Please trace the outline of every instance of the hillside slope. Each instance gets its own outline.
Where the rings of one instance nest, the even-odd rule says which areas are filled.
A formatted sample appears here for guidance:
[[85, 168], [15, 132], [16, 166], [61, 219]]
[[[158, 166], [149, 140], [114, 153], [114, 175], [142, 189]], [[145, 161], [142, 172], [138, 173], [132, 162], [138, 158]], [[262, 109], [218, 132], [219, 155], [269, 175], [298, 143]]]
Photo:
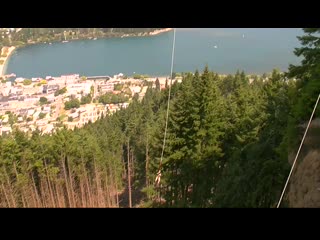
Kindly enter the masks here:
[[[297, 166], [290, 180], [290, 187], [288, 193], [289, 207], [320, 207], [320, 118], [313, 120], [305, 140], [302, 150], [301, 155], [298, 160]], [[290, 155], [290, 160], [292, 161], [294, 157], [295, 153]]]

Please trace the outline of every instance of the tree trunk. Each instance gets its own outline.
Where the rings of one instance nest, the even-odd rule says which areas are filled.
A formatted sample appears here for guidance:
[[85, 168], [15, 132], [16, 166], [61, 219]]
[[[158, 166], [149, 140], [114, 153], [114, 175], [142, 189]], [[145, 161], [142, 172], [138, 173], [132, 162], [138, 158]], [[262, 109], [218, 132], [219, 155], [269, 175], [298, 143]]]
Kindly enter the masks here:
[[[113, 168], [115, 173], [114, 177], [112, 174], [111, 177], [113, 185], [112, 183], [111, 187], [112, 185], [112, 189], [115, 185], [116, 195], [116, 206], [119, 207], [119, 196], [118, 189], [117, 174], [114, 160], [113, 162]], [[114, 158], [114, 153], [113, 156]], [[113, 180], [114, 178], [114, 182]], [[111, 168], [112, 170], [112, 167]]]
[[94, 161], [94, 167], [96, 184], [97, 192], [96, 190], [97, 194], [97, 201], [98, 207], [104, 207], [105, 205], [105, 199], [102, 193], [103, 193], [103, 191], [101, 187], [100, 173], [98, 167], [97, 169], [95, 158]]
[[131, 166], [130, 164], [132, 172], [131, 176], [134, 180], [135, 172], [134, 165], [134, 161], [135, 159], [134, 158], [133, 151], [129, 151], [131, 152], [131, 159], [130, 157], [131, 161]]
[[6, 169], [4, 167], [4, 171], [5, 175], [9, 190], [10, 196], [12, 203], [13, 207], [16, 208], [17, 206], [15, 198], [14, 189], [12, 186], [11, 182]]
[[128, 185], [129, 201], [129, 208], [132, 208], [132, 202], [131, 187], [131, 182], [130, 167], [130, 144], [128, 139], [127, 146], [127, 158], [128, 174]]
[[68, 180], [67, 175], [65, 163], [65, 156], [62, 156], [61, 162], [62, 160], [62, 165], [64, 177], [67, 194], [68, 200], [68, 206], [71, 207], [72, 203], [71, 197]]
[[31, 172], [31, 175], [32, 183], [36, 199], [36, 206], [34, 207], [42, 207], [42, 204], [38, 191], [34, 178], [33, 174]]
[[4, 188], [3, 182], [1, 185], [6, 199], [8, 207], [11, 208], [10, 201], [6, 193], [5, 186]]
[[146, 183], [145, 182], [147, 188], [149, 185], [149, 171], [148, 173], [149, 165], [149, 148], [148, 139], [147, 137], [146, 152], [146, 160], [145, 169]]
[[69, 172], [69, 177], [70, 191], [73, 204], [73, 207], [77, 207], [77, 205], [75, 199], [75, 189], [73, 185], [73, 179], [71, 167], [69, 161], [70, 163], [69, 158], [67, 155], [67, 165]]
[[81, 206], [85, 208], [86, 207], [87, 207], [86, 199], [85, 195], [85, 191], [84, 187], [85, 189], [84, 185], [83, 180], [82, 178], [84, 177], [80, 176], [79, 184], [80, 188], [81, 202]]
[[111, 183], [109, 187], [108, 183], [109, 185], [108, 176], [106, 173], [105, 178], [104, 184], [105, 186], [105, 191], [106, 205], [107, 203], [106, 207], [112, 207], [113, 205], [113, 198], [110, 198], [111, 195], [112, 197], [113, 189], [113, 182], [112, 180], [113, 178], [111, 173], [111, 181], [110, 179]]
[[55, 206], [56, 208], [55, 201], [51, 185], [50, 180], [50, 178], [47, 167], [46, 160], [43, 160], [45, 166], [45, 170], [48, 184], [49, 191], [52, 204], [53, 209]]
[[54, 185], [54, 187], [57, 199], [57, 207], [61, 208], [64, 207], [63, 200], [63, 198], [61, 198], [60, 191], [59, 182], [58, 184], [57, 178]]

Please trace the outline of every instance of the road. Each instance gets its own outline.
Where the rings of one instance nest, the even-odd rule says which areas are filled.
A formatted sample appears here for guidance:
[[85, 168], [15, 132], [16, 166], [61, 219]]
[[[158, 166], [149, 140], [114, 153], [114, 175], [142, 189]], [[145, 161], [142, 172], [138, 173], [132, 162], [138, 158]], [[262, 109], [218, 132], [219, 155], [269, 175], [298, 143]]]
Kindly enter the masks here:
[[61, 109], [63, 104], [62, 97], [60, 94], [56, 99], [56, 107], [54, 117], [54, 119], [57, 119], [60, 115]]

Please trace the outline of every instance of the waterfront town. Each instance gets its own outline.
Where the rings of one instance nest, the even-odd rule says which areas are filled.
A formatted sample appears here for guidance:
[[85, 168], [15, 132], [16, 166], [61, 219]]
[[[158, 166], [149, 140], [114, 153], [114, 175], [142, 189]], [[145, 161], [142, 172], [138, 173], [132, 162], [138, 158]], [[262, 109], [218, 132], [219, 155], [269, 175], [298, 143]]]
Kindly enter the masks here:
[[[150, 87], [156, 88], [156, 79], [159, 80], [160, 89], [164, 89], [166, 85], [167, 77], [151, 78], [145, 76], [136, 74], [135, 76], [128, 77], [121, 73], [113, 76], [93, 76], [87, 77], [76, 74], [63, 75], [59, 77], [45, 76], [47, 77], [36, 77], [29, 79], [18, 77], [14, 74], [5, 74], [8, 60], [19, 44], [14, 43], [14, 36], [21, 33], [22, 28], [0, 28], [0, 36], [4, 45], [0, 43], [0, 136], [11, 132], [16, 128], [24, 132], [31, 132], [37, 129], [44, 133], [49, 134], [60, 128], [66, 127], [71, 130], [77, 127], [82, 127], [87, 123], [96, 121], [104, 116], [112, 114], [122, 108], [127, 108], [135, 95], [140, 101], [144, 96], [149, 86]], [[172, 30], [172, 28], [164, 29], [150, 29], [144, 33], [132, 33], [122, 34], [122, 37], [128, 37], [136, 34], [141, 35], [155, 35]], [[30, 44], [44, 41], [41, 37], [35, 38], [35, 32], [30, 35], [28, 31], [23, 34], [29, 34], [30, 39], [23, 44]], [[69, 35], [64, 31], [62, 37], [63, 42], [67, 42], [75, 39], [66, 39]], [[62, 41], [59, 37], [57, 39], [53, 38], [52, 41]], [[81, 30], [77, 29], [72, 35]], [[52, 36], [47, 34], [47, 37]]]
[[[0, 85], [0, 135], [12, 132], [15, 127], [25, 132], [31, 132], [37, 129], [43, 133], [49, 134], [56, 130], [65, 126], [69, 129], [79, 128], [90, 122], [94, 122], [104, 116], [112, 114], [122, 108], [127, 108], [135, 95], [140, 100], [143, 98], [147, 90], [148, 86], [156, 88], [156, 78], [151, 78], [135, 77], [129, 78], [120, 73], [120, 74], [112, 76], [93, 76], [87, 77], [77, 74], [63, 75], [59, 77], [46, 76], [44, 79], [39, 77], [28, 79], [18, 77], [11, 81], [5, 78], [15, 76], [13, 75], [3, 76]], [[160, 88], [164, 89], [166, 85], [167, 77], [159, 77]]]

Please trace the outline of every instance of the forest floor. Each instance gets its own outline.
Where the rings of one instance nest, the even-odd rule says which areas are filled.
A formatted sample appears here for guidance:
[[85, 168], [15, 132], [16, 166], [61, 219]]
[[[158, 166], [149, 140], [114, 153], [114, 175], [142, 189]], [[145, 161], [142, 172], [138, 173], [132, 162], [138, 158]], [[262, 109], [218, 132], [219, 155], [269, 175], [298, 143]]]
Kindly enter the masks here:
[[[143, 201], [145, 197], [145, 194], [141, 192], [141, 189], [143, 188], [136, 188], [136, 189], [132, 187], [132, 207], [135, 208], [139, 206]], [[119, 195], [119, 207], [122, 208], [129, 208], [129, 193], [128, 186], [126, 186], [126, 187]]]

